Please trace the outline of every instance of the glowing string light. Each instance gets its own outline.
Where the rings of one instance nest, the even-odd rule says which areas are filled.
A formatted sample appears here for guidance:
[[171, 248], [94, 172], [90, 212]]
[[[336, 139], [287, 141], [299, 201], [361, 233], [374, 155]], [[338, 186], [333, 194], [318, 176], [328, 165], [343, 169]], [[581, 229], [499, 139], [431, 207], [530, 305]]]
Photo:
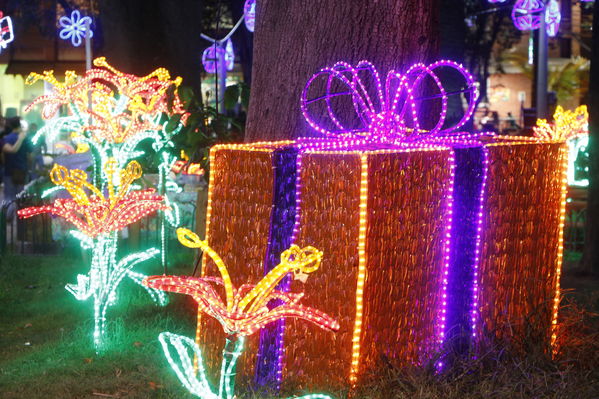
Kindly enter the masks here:
[[244, 6], [244, 20], [246, 28], [251, 32], [254, 32], [255, 24], [255, 12], [256, 0], [246, 0]]
[[516, 28], [520, 30], [534, 30], [538, 29], [541, 23], [541, 18], [544, 18], [544, 13], [545, 7], [543, 2], [539, 0], [517, 0], [512, 10], [512, 19]]
[[534, 136], [542, 140], [550, 141], [563, 142], [587, 134], [587, 130], [589, 115], [586, 105], [581, 105], [573, 111], [568, 110], [564, 110], [561, 106], [557, 106], [556, 110], [553, 116], [555, 121], [551, 124], [544, 119], [537, 119], [537, 126], [533, 128]]
[[[145, 275], [130, 270], [137, 264], [153, 257], [161, 251], [154, 249], [132, 254], [119, 261], [116, 260], [117, 242], [117, 232], [126, 226], [159, 209], [167, 209], [162, 197], [155, 195], [152, 189], [134, 192], [129, 191], [133, 181], [141, 176], [141, 166], [135, 161], [130, 162], [125, 169], [116, 169], [116, 161], [112, 158], [104, 167], [107, 184], [108, 196], [87, 181], [87, 174], [81, 170], [69, 170], [55, 163], [50, 175], [51, 180], [68, 191], [73, 199], [56, 199], [53, 205], [26, 208], [18, 211], [19, 217], [26, 218], [43, 213], [49, 213], [63, 217], [79, 229], [71, 234], [80, 240], [83, 248], [92, 250], [91, 268], [88, 275], [77, 275], [77, 284], [67, 284], [65, 288], [79, 300], [85, 300], [93, 296], [94, 300], [94, 343], [98, 352], [103, 348], [105, 331], [106, 311], [116, 300], [116, 290], [125, 276], [139, 284]], [[166, 298], [163, 293], [145, 286], [149, 295], [159, 304], [165, 304]]]
[[[447, 190], [445, 207], [446, 205], [446, 218], [447, 222], [445, 232], [445, 237], [443, 249], [443, 269], [441, 279], [441, 285], [442, 289], [441, 294], [441, 302], [438, 326], [438, 337], [439, 347], [440, 349], [445, 341], [448, 303], [448, 292], [447, 292], [451, 260], [451, 244], [452, 240], [451, 233], [451, 228], [453, 220], [454, 189], [453, 184], [449, 184]], [[449, 159], [450, 177], [450, 182], [455, 181], [455, 159], [452, 152]], [[436, 366], [440, 368], [443, 367], [443, 362], [439, 362]]]
[[[158, 187], [162, 188], [175, 192], [181, 190], [168, 174], [174, 158], [164, 154], [173, 146], [172, 137], [180, 131], [188, 116], [176, 91], [181, 82], [181, 78], [172, 79], [167, 69], [159, 68], [145, 76], [140, 77], [121, 72], [112, 67], [104, 57], [94, 59], [94, 67], [79, 78], [73, 71], [66, 71], [64, 81], [58, 81], [51, 71], [30, 74], [25, 83], [32, 84], [42, 79], [53, 86], [53, 90], [48, 94], [38, 97], [28, 106], [27, 110], [38, 104], [43, 104], [42, 115], [45, 119], [53, 119], [36, 134], [34, 142], [44, 135], [52, 142], [62, 130], [70, 133], [79, 150], [89, 148], [93, 162], [93, 175], [91, 180], [100, 192], [111, 189], [105, 170], [106, 164], [116, 162], [116, 168], [125, 168], [129, 161], [145, 154], [137, 148], [143, 140], [152, 140], [152, 150], [157, 152], [160, 158]], [[163, 209], [161, 216], [171, 224], [179, 222], [178, 207], [174, 205]], [[163, 222], [161, 229], [161, 262], [166, 265], [166, 227]], [[166, 130], [167, 120], [179, 115], [179, 122], [170, 131]], [[69, 115], [55, 118], [58, 111], [64, 105], [68, 105]], [[102, 206], [100, 195], [93, 202], [99, 210]], [[143, 193], [134, 193], [129, 199], [134, 200]], [[141, 196], [144, 202], [151, 198]], [[143, 207], [151, 209], [147, 202]], [[115, 175], [115, 182], [121, 177]]]
[[12, 20], [10, 16], [4, 16], [2, 11], [0, 11], [0, 54], [2, 49], [6, 49], [8, 44], [14, 40], [14, 33], [13, 29]]
[[476, 338], [477, 334], [476, 330], [478, 319], [478, 309], [480, 300], [479, 273], [481, 249], [482, 243], [483, 221], [483, 216], [487, 182], [489, 163], [489, 155], [488, 150], [485, 146], [482, 150], [483, 154], [483, 164], [482, 175], [483, 173], [479, 197], [479, 204], [476, 221], [476, 237], [474, 259], [472, 293], [471, 316], [471, 333], [473, 338]]
[[359, 368], [360, 352], [360, 343], [362, 327], [364, 286], [366, 277], [367, 263], [366, 245], [367, 223], [368, 182], [368, 157], [364, 155], [360, 157], [361, 163], [360, 198], [359, 213], [360, 217], [359, 222], [359, 228], [358, 249], [359, 261], [356, 294], [356, 313], [352, 337], [352, 358], [349, 378], [350, 384], [355, 385]]
[[[228, 270], [221, 257], [194, 233], [187, 229], [180, 228], [176, 231], [180, 242], [185, 246], [202, 249], [216, 264], [221, 277], [155, 276], [146, 278], [143, 284], [155, 289], [191, 295], [198, 304], [198, 308], [220, 322], [227, 336], [227, 343], [224, 351], [218, 395], [210, 388], [198, 345], [191, 339], [168, 333], [161, 334], [160, 339], [170, 364], [183, 384], [193, 393], [204, 398], [225, 398], [229, 399], [234, 397], [234, 381], [236, 362], [243, 348], [244, 337], [254, 333], [264, 326], [281, 318], [288, 317], [302, 318], [312, 322], [321, 328], [334, 331], [339, 329], [339, 324], [327, 315], [317, 310], [299, 305], [302, 294], [289, 293], [275, 290], [276, 286], [287, 273], [292, 272], [296, 275], [314, 272], [319, 268], [323, 253], [309, 246], [303, 249], [293, 245], [281, 255], [281, 262], [273, 269], [256, 285], [245, 284], [236, 289], [233, 285]], [[168, 348], [167, 338], [169, 343], [177, 348], [179, 362], [174, 360]], [[192, 349], [197, 361], [194, 365], [183, 343]], [[224, 302], [217, 292], [218, 288], [224, 288], [225, 294]], [[279, 305], [270, 308], [266, 306], [274, 300], [279, 300]]]
[[[344, 62], [338, 62], [331, 67], [323, 68], [309, 79], [301, 95], [301, 109], [305, 119], [315, 131], [325, 136], [346, 139], [392, 140], [397, 139], [408, 142], [445, 134], [452, 132], [464, 125], [473, 113], [478, 95], [478, 90], [473, 77], [460, 64], [447, 60], [442, 60], [429, 65], [413, 64], [403, 75], [393, 70], [388, 73], [384, 87], [378, 72], [372, 63], [362, 60], [354, 66]], [[461, 119], [451, 126], [446, 126], [447, 107], [450, 95], [467, 95], [467, 107]], [[423, 125], [419, 111], [424, 101], [439, 101], [442, 109], [432, 127], [427, 129]], [[445, 69], [451, 70], [460, 75], [464, 82], [465, 88], [455, 93], [448, 93], [444, 88], [438, 72]], [[355, 112], [351, 120], [342, 120], [335, 110], [334, 100], [344, 96], [350, 98], [353, 103]], [[431, 84], [435, 92], [428, 96], [416, 97], [415, 93], [423, 89], [428, 79], [432, 80]], [[314, 93], [317, 88], [317, 81], [326, 82], [324, 93]], [[366, 82], [373, 82], [373, 90], [368, 91]], [[326, 119], [314, 117], [323, 113], [329, 117]]]
[[205, 49], [202, 55], [202, 63], [206, 72], [213, 74], [214, 73], [224, 73], [233, 69], [234, 65], [234, 55], [233, 46], [231, 41], [229, 38], [223, 46], [215, 42], [209, 47]]
[[80, 46], [82, 44], [82, 40], [89, 32], [89, 38], [93, 37], [93, 30], [89, 29], [91, 26], [92, 20], [89, 16], [81, 17], [80, 11], [74, 10], [69, 17], [63, 16], [59, 19], [59, 23], [62, 28], [59, 33], [59, 37], [64, 40], [71, 40], [72, 45], [76, 47]]
[[563, 172], [561, 182], [561, 190], [560, 213], [559, 226], [558, 247], [556, 271], [555, 280], [556, 278], [556, 285], [555, 294], [552, 312], [551, 329], [551, 345], [553, 349], [553, 355], [557, 353], [558, 349], [556, 344], [557, 340], [558, 326], [558, 317], [561, 294], [560, 279], [561, 281], [561, 271], [563, 263], [564, 228], [566, 214], [567, 192], [567, 178], [568, 156], [567, 149], [564, 145], [561, 149], [563, 160], [562, 168]]
[[546, 7], [545, 16], [546, 30], [548, 37], [555, 37], [558, 32], [561, 20], [561, 14], [559, 4], [556, 0], [550, 0]]

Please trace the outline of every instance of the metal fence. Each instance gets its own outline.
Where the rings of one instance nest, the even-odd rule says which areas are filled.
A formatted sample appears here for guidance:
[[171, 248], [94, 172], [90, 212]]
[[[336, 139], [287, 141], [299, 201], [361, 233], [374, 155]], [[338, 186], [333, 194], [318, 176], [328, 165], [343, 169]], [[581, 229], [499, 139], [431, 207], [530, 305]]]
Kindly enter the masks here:
[[38, 206], [43, 205], [36, 197], [24, 195], [16, 200], [10, 201], [4, 201], [0, 206], [0, 254], [8, 252], [18, 253], [47, 254], [56, 253], [57, 247], [56, 243], [52, 240], [51, 215], [44, 214], [34, 218], [26, 219], [21, 219], [16, 216], [17, 210], [32, 206]]
[[[22, 254], [59, 254], [64, 248], [67, 241], [74, 242], [74, 239], [69, 239], [68, 231], [56, 231], [61, 229], [58, 223], [60, 220], [48, 214], [42, 214], [26, 219], [21, 219], [16, 216], [17, 210], [34, 206], [47, 205], [48, 201], [44, 201], [35, 195], [25, 194], [13, 201], [0, 203], [0, 255], [7, 253]], [[160, 248], [162, 241], [162, 217], [154, 213], [127, 227], [126, 231], [121, 233], [120, 241], [124, 248], [132, 249], [153, 247]], [[195, 204], [187, 202], [187, 207], [191, 211], [187, 218], [185, 227], [195, 230], [196, 212], [197, 208]], [[174, 228], [165, 223], [165, 235], [168, 241], [176, 241]], [[172, 243], [166, 247], [173, 247]]]

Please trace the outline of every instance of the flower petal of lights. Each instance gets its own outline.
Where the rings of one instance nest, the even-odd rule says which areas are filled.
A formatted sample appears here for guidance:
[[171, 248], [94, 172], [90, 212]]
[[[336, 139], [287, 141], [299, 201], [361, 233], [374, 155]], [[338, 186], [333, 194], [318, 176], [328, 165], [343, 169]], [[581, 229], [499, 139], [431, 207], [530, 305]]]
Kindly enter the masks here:
[[50, 94], [38, 97], [26, 108], [26, 112], [38, 104], [44, 104], [42, 115], [44, 119], [52, 119], [62, 105], [68, 105], [73, 116], [69, 116], [69, 128], [81, 133], [90, 132], [91, 138], [96, 142], [123, 143], [136, 136], [145, 134], [149, 131], [162, 131], [163, 127], [159, 122], [163, 113], [169, 116], [181, 115], [181, 120], [184, 124], [188, 116], [178, 96], [174, 96], [172, 107], [169, 107], [169, 90], [180, 86], [181, 78], [171, 80], [169, 72], [163, 68], [159, 68], [148, 75], [141, 77], [120, 72], [109, 65], [103, 56], [94, 60], [95, 68], [88, 70], [80, 79], [73, 71], [67, 71], [64, 82], [59, 82], [54, 76], [53, 71], [46, 71], [42, 74], [31, 73], [26, 80], [26, 84], [32, 84], [39, 80], [43, 80], [55, 86]]
[[553, 37], [557, 35], [559, 28], [561, 20], [561, 14], [559, 4], [556, 0], [550, 0], [547, 6], [545, 14], [546, 31], [548, 36]]
[[514, 5], [512, 12], [512, 20], [517, 29], [522, 30], [534, 30], [539, 28], [545, 7], [543, 2], [539, 0], [518, 0]]
[[[304, 294], [282, 292], [274, 289], [287, 273], [311, 273], [319, 268], [322, 253], [311, 247], [301, 249], [295, 245], [290, 248], [281, 255], [281, 263], [272, 270], [256, 285], [243, 285], [238, 289], [234, 289], [226, 267], [222, 260], [208, 245], [189, 230], [180, 228], [177, 232], [180, 242], [185, 246], [203, 249], [216, 264], [222, 278], [208, 277], [199, 278], [184, 276], [153, 276], [145, 279], [143, 283], [152, 288], [191, 295], [197, 302], [200, 309], [219, 321], [226, 333], [242, 336], [249, 336], [268, 324], [282, 318], [289, 317], [301, 318], [331, 331], [339, 330], [339, 324], [323, 312], [297, 304]], [[216, 293], [224, 287], [226, 295], [224, 300]], [[279, 305], [269, 308], [272, 304], [271, 300], [279, 300]]]
[[8, 44], [14, 40], [14, 34], [11, 17], [7, 16], [3, 16], [3, 14], [0, 10], [0, 54], [2, 49], [6, 49]]
[[[87, 182], [87, 174], [80, 170], [68, 170], [56, 163], [51, 173], [51, 178], [54, 183], [63, 187], [72, 195], [73, 199], [58, 199], [51, 205], [26, 208], [18, 211], [18, 215], [23, 218], [27, 218], [44, 213], [50, 213], [64, 218], [73, 224], [88, 237], [95, 237], [101, 234], [117, 231], [155, 211], [168, 209], [164, 202], [163, 197], [155, 194], [155, 190], [149, 189], [138, 191], [128, 192], [128, 187], [134, 178], [141, 176], [141, 173], [136, 173], [129, 168], [129, 172], [125, 171], [121, 176], [121, 183], [118, 195], [110, 192], [108, 199], [92, 185]], [[91, 191], [93, 195], [89, 196], [84, 189]], [[133, 161], [129, 165], [140, 165]]]
[[[88, 31], [88, 26], [91, 27], [92, 20], [89, 16], [81, 17], [80, 11], [74, 10], [69, 17], [63, 16], [59, 19], [59, 23], [62, 28], [59, 33], [59, 37], [64, 40], [71, 40], [72, 45], [76, 47], [80, 46]], [[93, 37], [93, 30], [89, 29], [89, 38]]]
[[246, 0], [244, 6], [244, 20], [246, 27], [250, 32], [254, 32], [255, 24], [255, 12], [256, 0]]
[[[427, 137], [445, 134], [465, 124], [474, 111], [478, 92], [474, 79], [461, 65], [452, 61], [442, 60], [430, 65], [418, 64], [412, 65], [403, 75], [393, 70], [388, 73], [384, 87], [378, 72], [369, 61], [361, 61], [355, 66], [340, 61], [331, 67], [323, 68], [308, 81], [301, 97], [301, 109], [305, 118], [314, 130], [326, 136], [341, 137], [365, 137], [371, 140], [396, 139], [403, 141], [412, 141]], [[466, 95], [468, 104], [460, 120], [451, 126], [447, 126], [446, 117], [450, 95]], [[440, 76], [440, 71], [447, 72], [464, 80], [464, 89], [449, 94], [444, 88]], [[424, 125], [418, 110], [423, 106], [438, 105], [442, 108], [438, 118], [429, 126]], [[335, 109], [346, 109], [343, 102], [353, 104], [354, 114], [352, 120], [341, 120]], [[430, 95], [423, 94], [429, 86], [434, 90]], [[326, 118], [319, 117], [326, 114]]]
[[534, 126], [534, 136], [542, 140], [549, 141], [566, 141], [583, 135], [588, 134], [588, 123], [589, 115], [586, 105], [581, 105], [574, 110], [576, 111], [564, 110], [561, 106], [557, 106], [554, 116], [554, 123], [548, 123], [546, 119], [538, 119], [536, 128]]

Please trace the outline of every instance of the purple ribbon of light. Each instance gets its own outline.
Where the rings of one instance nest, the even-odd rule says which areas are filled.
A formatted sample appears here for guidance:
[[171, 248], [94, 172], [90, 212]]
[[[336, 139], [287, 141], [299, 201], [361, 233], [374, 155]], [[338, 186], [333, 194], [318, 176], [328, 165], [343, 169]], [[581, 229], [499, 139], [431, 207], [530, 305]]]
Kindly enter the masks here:
[[[478, 90], [474, 78], [461, 64], [447, 60], [442, 60], [429, 65], [415, 64], [402, 74], [392, 69], [387, 75], [384, 86], [378, 72], [372, 63], [362, 60], [355, 66], [340, 61], [331, 67], [323, 68], [309, 79], [302, 93], [301, 100], [301, 109], [305, 118], [312, 128], [324, 136], [340, 138], [366, 138], [372, 141], [398, 140], [408, 142], [449, 134], [465, 124], [473, 114], [478, 96]], [[460, 95], [467, 94], [467, 107], [458, 122], [445, 126], [450, 95]], [[464, 90], [448, 92], [444, 89], [442, 79], [439, 73], [444, 69], [456, 72], [464, 79]], [[432, 128], [425, 128], [422, 123], [422, 107], [426, 101], [439, 101], [440, 107], [436, 121]], [[351, 105], [347, 104], [354, 112], [353, 118], [342, 119], [339, 115], [343, 109], [343, 101], [351, 100]], [[318, 89], [322, 92], [314, 96], [309, 96]], [[432, 90], [432, 95], [423, 94]]]

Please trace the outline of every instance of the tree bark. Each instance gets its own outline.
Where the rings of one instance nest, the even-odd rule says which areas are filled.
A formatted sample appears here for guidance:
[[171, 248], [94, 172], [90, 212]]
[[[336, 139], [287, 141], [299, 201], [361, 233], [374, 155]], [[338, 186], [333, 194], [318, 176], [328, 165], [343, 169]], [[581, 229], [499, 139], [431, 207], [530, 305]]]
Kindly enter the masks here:
[[308, 79], [321, 68], [339, 61], [345, 61], [354, 64], [363, 59], [373, 62], [381, 74], [385, 74], [391, 69], [401, 70], [409, 64], [420, 61], [429, 62], [436, 57], [438, 45], [438, 26], [439, 0], [383, 0], [371, 1], [351, 0], [347, 1], [331, 0], [259, 0], [257, 4], [257, 14], [254, 38], [254, 65], [252, 73], [252, 86], [245, 141], [284, 139], [309, 135], [309, 127], [303, 118], [299, 108], [300, 95]]
[[584, 251], [583, 258], [583, 268], [596, 274], [599, 274], [599, 32], [599, 7], [596, 5], [594, 9], [593, 22], [593, 34], [591, 64], [589, 91], [589, 116], [590, 120], [589, 127], [589, 180], [587, 210], [586, 218]]
[[173, 77], [182, 76], [184, 85], [193, 87], [197, 94], [201, 94], [201, 56], [206, 44], [201, 38], [202, 28], [201, 17], [204, 7], [204, 0], [182, 0], [175, 2], [168, 2], [160, 0], [129, 0], [125, 1], [112, 1], [100, 2], [100, 37], [95, 38], [101, 41], [101, 48], [96, 49], [94, 56], [105, 55], [111, 65], [124, 72], [144, 76], [159, 67], [166, 67]]

